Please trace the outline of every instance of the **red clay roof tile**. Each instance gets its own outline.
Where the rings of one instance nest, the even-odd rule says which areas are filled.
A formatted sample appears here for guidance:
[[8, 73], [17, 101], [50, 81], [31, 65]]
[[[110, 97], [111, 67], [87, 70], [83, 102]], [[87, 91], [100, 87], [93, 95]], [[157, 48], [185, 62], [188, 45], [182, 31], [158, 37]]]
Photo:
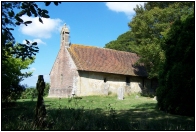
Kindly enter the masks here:
[[137, 61], [140, 58], [134, 53], [120, 51], [104, 48], [99, 48], [91, 46], [86, 46], [82, 45], [72, 44], [68, 49], [76, 65], [78, 70], [87, 71], [102, 72], [107, 73], [120, 74], [124, 75], [141, 76], [147, 76], [147, 73], [144, 67], [142, 66], [133, 66]]

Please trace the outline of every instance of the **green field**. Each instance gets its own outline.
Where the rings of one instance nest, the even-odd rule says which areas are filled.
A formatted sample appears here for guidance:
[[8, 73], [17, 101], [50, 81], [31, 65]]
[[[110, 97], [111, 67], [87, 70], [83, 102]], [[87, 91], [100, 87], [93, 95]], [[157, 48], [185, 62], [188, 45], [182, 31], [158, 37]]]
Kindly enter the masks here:
[[77, 98], [68, 99], [66, 98], [44, 98], [47, 112], [46, 122], [46, 126], [42, 128], [34, 128], [32, 124], [35, 114], [34, 110], [36, 105], [36, 100], [26, 99], [19, 100], [14, 104], [8, 107], [2, 106], [2, 112], [1, 116], [2, 120], [1, 127], [2, 130], [195, 130], [195, 121], [194, 117], [190, 117], [175, 115], [168, 114], [164, 112], [158, 110], [156, 106], [157, 101], [153, 100], [153, 98], [138, 96], [140, 95], [132, 95], [130, 96], [126, 96], [124, 100], [117, 100], [117, 96], [92, 96]]

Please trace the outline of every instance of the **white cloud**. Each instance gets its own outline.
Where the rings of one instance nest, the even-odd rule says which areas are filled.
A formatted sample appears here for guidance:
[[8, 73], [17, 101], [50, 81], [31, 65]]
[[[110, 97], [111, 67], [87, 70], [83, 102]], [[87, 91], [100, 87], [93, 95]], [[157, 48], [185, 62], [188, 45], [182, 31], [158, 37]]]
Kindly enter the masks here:
[[33, 37], [42, 38], [50, 38], [52, 33], [52, 32], [56, 31], [60, 28], [62, 24], [62, 20], [57, 18], [58, 19], [54, 19], [48, 18], [49, 19], [43, 18], [42, 17], [43, 23], [43, 24], [39, 22], [38, 17], [34, 18], [36, 17], [29, 17], [25, 15], [21, 17], [25, 21], [32, 21], [32, 23], [27, 26], [23, 25], [20, 26], [20, 29], [23, 34], [28, 35]]
[[135, 13], [134, 8], [136, 8], [136, 5], [140, 5], [138, 6], [142, 5], [143, 6], [145, 2], [106, 2], [106, 6], [111, 10], [117, 12], [123, 12], [130, 18], [131, 15], [132, 17]]
[[[28, 40], [30, 43], [37, 42], [38, 46], [40, 44], [42, 44], [46, 45], [47, 44], [40, 39], [34, 39], [32, 40]], [[25, 44], [26, 44], [26, 40], [23, 40], [22, 43]]]
[[[38, 46], [40, 44], [42, 44], [46, 45], [47, 44], [40, 39], [34, 39], [32, 40], [28, 40], [30, 43], [37, 42]], [[22, 40], [24, 41], [21, 43], [26, 44], [26, 40]]]
[[37, 42], [39, 44], [47, 44], [40, 39], [34, 39], [33, 42]]
[[34, 71], [37, 69], [33, 67], [32, 66], [31, 70]]

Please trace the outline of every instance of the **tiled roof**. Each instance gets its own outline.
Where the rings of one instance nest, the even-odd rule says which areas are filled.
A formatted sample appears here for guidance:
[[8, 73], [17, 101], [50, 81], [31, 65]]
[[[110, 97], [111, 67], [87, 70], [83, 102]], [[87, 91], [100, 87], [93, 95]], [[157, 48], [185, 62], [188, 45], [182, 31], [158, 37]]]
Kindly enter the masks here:
[[126, 52], [103, 48], [99, 48], [91, 46], [86, 46], [82, 45], [72, 44], [68, 49], [76, 65], [78, 70], [87, 71], [102, 72], [107, 73], [120, 74], [124, 75], [141, 76], [147, 76], [147, 74], [144, 67], [142, 66], [133, 66], [139, 58], [135, 53]]

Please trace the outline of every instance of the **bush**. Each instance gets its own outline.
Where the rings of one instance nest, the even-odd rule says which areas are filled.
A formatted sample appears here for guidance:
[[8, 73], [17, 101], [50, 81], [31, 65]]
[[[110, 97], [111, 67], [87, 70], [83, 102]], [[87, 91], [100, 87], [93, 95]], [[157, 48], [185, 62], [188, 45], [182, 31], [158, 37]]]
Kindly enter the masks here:
[[48, 96], [49, 92], [50, 84], [48, 83], [46, 83], [44, 91], [44, 96]]
[[32, 99], [36, 98], [38, 94], [36, 88], [32, 87], [30, 88], [26, 88], [25, 90], [21, 95], [21, 99]]
[[10, 102], [15, 101], [20, 98], [21, 95], [24, 90], [25, 90], [25, 86], [24, 85], [16, 84], [18, 83], [13, 83], [10, 87], [10, 88], [5, 89], [4, 87], [2, 90], [2, 102]]
[[[32, 101], [35, 97], [36, 99], [38, 95], [37, 89], [34, 87], [29, 87], [31, 88], [26, 88], [22, 93], [20, 97], [22, 99], [32, 99]], [[46, 83], [44, 91], [44, 96], [47, 96], [49, 91], [50, 86], [49, 83]]]
[[195, 89], [194, 85], [195, 77], [194, 70], [195, 72], [195, 64], [194, 66], [195, 60], [194, 58], [195, 54], [194, 50], [195, 48], [194, 40], [195, 36], [195, 30], [194, 32], [195, 26], [194, 27], [195, 20], [194, 15], [190, 15], [190, 16], [185, 19], [186, 20], [177, 21], [174, 23], [166, 37], [165, 42], [162, 46], [165, 51], [166, 60], [164, 64], [162, 66], [162, 71], [160, 71], [159, 76], [159, 87], [156, 92], [157, 96], [158, 105], [160, 109], [166, 111], [170, 113], [183, 115], [194, 116], [195, 112], [194, 110], [195, 104], [195, 93], [194, 89]]

